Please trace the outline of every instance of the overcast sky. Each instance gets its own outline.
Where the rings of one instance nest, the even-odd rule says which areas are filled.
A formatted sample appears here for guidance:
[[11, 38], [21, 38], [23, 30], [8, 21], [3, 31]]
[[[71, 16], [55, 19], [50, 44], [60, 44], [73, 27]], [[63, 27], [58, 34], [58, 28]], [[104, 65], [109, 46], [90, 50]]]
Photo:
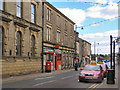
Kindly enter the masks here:
[[[96, 53], [103, 54], [109, 54], [110, 52], [110, 35], [114, 35], [112, 36], [117, 37], [118, 35], [118, 4], [119, 0], [46, 0], [48, 1], [55, 7], [59, 10], [69, 18], [76, 23], [77, 27], [77, 32], [79, 32], [79, 37], [84, 39], [88, 41], [92, 44], [92, 53], [94, 53], [94, 42], [96, 42]], [[118, 51], [118, 48], [116, 44], [116, 51]], [[82, 30], [81, 30], [80, 26], [81, 28], [82, 25], [84, 29]], [[98, 43], [100, 44], [97, 44]]]

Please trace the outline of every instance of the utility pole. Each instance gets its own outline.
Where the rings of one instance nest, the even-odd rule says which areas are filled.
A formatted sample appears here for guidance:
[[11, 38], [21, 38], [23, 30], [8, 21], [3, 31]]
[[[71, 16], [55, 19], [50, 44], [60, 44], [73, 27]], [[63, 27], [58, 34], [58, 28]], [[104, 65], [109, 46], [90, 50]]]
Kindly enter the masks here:
[[113, 58], [114, 66], [113, 64], [114, 74], [114, 79], [115, 77], [115, 41], [113, 41]]
[[110, 58], [111, 56], [110, 61], [110, 67], [112, 70], [112, 35], [110, 35]]
[[95, 51], [95, 41], [94, 44], [94, 60], [96, 60]]
[[115, 71], [115, 41], [113, 41], [113, 61], [114, 63], [113, 68]]
[[77, 34], [76, 36], [77, 32], [76, 33], [77, 29], [77, 25], [75, 25], [75, 52], [73, 64], [74, 64], [74, 62], [76, 59], [76, 52], [77, 54], [76, 49], [77, 49], [76, 45], [77, 39]]

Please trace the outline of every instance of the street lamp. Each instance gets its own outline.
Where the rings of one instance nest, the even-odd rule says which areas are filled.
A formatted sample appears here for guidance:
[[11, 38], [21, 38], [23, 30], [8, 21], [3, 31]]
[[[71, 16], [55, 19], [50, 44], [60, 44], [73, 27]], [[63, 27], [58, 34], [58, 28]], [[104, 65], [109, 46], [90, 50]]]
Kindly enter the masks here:
[[[75, 50], [74, 61], [75, 61], [77, 53], [76, 49], [77, 51], [77, 43], [76, 45], [77, 41], [77, 28], [84, 29], [83, 27], [77, 27], [77, 25], [75, 25]], [[74, 63], [74, 62], [73, 61], [73, 63]]]
[[[97, 48], [97, 61], [98, 59], [98, 46]], [[96, 44], [99, 45], [99, 43]]]
[[99, 45], [99, 43], [94, 42], [94, 59], [96, 62], [96, 44]]

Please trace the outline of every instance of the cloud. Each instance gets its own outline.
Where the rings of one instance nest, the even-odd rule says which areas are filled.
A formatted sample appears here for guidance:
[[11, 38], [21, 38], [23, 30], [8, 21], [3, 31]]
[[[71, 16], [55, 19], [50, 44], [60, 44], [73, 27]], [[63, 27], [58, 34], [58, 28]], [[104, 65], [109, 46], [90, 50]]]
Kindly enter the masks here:
[[94, 6], [87, 9], [86, 15], [89, 17], [94, 18], [98, 18], [109, 19], [114, 18], [118, 16], [118, 7], [116, 3], [109, 2], [109, 5], [105, 6], [106, 7], [102, 7], [99, 5], [94, 5]]
[[102, 38], [106, 38], [111, 36], [109, 35], [111, 35], [115, 36], [113, 37], [118, 36], [118, 30], [111, 30], [113, 31], [108, 31], [101, 33], [93, 33], [89, 34], [79, 35], [80, 38], [89, 39]]
[[106, 4], [108, 0], [74, 0], [77, 2], [90, 2], [102, 4]]
[[79, 26], [81, 26], [80, 22], [81, 23], [84, 22], [86, 18], [86, 14], [84, 10], [80, 9], [76, 9], [64, 8], [58, 8], [58, 10], [59, 10], [65, 15], [73, 21]]
[[[94, 53], [94, 42], [96, 42], [95, 47], [96, 45], [96, 54], [98, 52], [102, 54], [109, 54], [110, 52], [110, 35], [112, 35], [114, 37], [118, 37], [118, 30], [110, 30], [112, 31], [108, 31], [101, 33], [96, 33], [81, 35], [79, 35], [79, 37], [84, 39], [85, 40], [89, 41], [91, 44], [92, 53]], [[118, 48], [116, 48], [116, 52], [118, 52]], [[92, 41], [95, 40], [97, 41]]]
[[93, 24], [90, 26], [99, 26], [101, 24]]

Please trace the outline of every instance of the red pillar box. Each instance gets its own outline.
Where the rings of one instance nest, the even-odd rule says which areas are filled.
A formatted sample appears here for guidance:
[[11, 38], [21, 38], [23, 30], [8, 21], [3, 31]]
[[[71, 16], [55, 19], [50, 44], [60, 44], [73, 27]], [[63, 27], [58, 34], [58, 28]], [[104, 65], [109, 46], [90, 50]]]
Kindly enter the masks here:
[[46, 72], [51, 72], [51, 61], [47, 61], [46, 64]]

